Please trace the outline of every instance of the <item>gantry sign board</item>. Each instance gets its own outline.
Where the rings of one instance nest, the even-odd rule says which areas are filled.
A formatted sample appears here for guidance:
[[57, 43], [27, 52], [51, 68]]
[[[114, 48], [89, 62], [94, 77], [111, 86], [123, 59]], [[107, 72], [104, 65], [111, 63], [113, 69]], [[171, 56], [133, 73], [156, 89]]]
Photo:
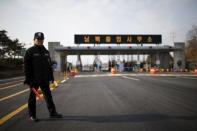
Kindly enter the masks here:
[[160, 35], [103, 35], [95, 34], [97, 35], [87, 34], [77, 34], [74, 36], [75, 42], [75, 44], [133, 44], [161, 44], [162, 42], [162, 36]]

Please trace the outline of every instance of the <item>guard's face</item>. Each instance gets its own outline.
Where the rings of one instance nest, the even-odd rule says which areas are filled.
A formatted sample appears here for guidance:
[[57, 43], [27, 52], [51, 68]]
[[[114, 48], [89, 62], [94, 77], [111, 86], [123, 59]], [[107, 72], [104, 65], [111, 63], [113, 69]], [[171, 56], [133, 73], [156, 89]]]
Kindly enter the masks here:
[[34, 39], [34, 44], [39, 45], [43, 45], [44, 41], [43, 39]]

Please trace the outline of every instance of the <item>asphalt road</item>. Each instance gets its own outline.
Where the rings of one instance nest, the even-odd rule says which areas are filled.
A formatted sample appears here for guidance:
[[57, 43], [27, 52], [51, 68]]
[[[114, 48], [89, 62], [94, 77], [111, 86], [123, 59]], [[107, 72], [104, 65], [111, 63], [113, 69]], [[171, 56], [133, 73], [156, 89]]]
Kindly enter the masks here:
[[[126, 75], [122, 76], [92, 75], [87, 76], [85, 75], [81, 75], [70, 79], [63, 83], [56, 89], [52, 91], [57, 110], [62, 113], [64, 117], [61, 119], [48, 119], [48, 112], [44, 101], [37, 101], [37, 115], [40, 120], [39, 122], [35, 123], [28, 121], [27, 107], [25, 108], [11, 118], [4, 122], [0, 127], [0, 131], [80, 131], [197, 131], [197, 76], [166, 76]], [[0, 115], [1, 119], [8, 114], [26, 103], [28, 96], [28, 91], [25, 92], [0, 102]], [[28, 89], [22, 85], [17, 85], [16, 87], [0, 90], [0, 99], [17, 92]]]

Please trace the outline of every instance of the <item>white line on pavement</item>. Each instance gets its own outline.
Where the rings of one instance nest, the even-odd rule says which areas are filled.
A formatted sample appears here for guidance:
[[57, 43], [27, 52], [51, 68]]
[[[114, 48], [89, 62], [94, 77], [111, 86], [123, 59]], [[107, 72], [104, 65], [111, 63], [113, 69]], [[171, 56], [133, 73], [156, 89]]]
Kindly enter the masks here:
[[17, 83], [19, 84], [11, 85], [6, 87], [0, 88], [0, 90], [2, 90], [10, 88], [15, 87], [22, 84], [23, 83]]
[[22, 77], [17, 77], [6, 79], [1, 79], [0, 81], [6, 81], [19, 79], [24, 78], [24, 76], [20, 76]]
[[124, 76], [120, 76], [127, 79], [135, 80], [136, 81], [140, 81], [140, 79], [138, 79], [130, 77]]
[[180, 76], [176, 77], [178, 78], [182, 78], [189, 79], [197, 80], [197, 76], [196, 78], [192, 77]]
[[76, 75], [75, 78], [81, 78], [85, 77], [83, 78], [90, 77], [97, 77], [110, 76], [108, 77], [115, 76], [165, 76], [163, 77], [168, 76], [175, 76], [190, 77], [191, 76], [196, 77], [197, 75], [191, 74], [155, 74], [141, 73], [143, 74], [134, 73], [128, 74], [130, 73], [120, 74], [116, 73], [118, 74], [113, 74], [107, 73], [109, 74], [98, 74], [94, 75], [96, 74], [92, 75]]
[[8, 99], [23, 93], [29, 91], [29, 89], [26, 89], [24, 90], [11, 95], [1, 98], [0, 97], [0, 102]]
[[[114, 76], [110, 74], [99, 74], [97, 75], [76, 75], [75, 78], [89, 77], [97, 77], [110, 76]], [[115, 76], [117, 76], [116, 74]]]
[[62, 80], [61, 83], [63, 83], [67, 80]]
[[19, 81], [15, 81], [4, 83], [0, 84], [0, 86], [7, 85], [20, 82], [25, 80], [17, 80]]

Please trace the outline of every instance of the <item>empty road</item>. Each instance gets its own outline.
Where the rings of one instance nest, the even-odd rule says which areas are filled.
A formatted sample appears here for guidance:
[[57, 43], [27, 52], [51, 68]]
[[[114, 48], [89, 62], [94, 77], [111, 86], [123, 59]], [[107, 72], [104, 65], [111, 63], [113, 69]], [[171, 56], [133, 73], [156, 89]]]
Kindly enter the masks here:
[[[48, 119], [48, 112], [44, 101], [37, 101], [37, 116], [40, 120], [39, 122], [35, 123], [28, 121], [27, 104], [29, 89], [21, 84], [19, 84], [9, 88], [2, 89], [0, 88], [0, 119], [1, 124], [0, 131], [60, 131], [197, 131], [197, 76], [169, 76], [145, 75], [135, 74], [131, 75], [127, 74], [115, 76], [111, 76], [107, 74], [102, 74], [95, 75], [89, 74], [79, 75], [70, 79], [63, 83], [56, 89], [52, 91], [52, 93], [58, 112], [62, 113], [64, 117], [61, 119]], [[6, 120], [4, 119], [12, 113], [16, 114]], [[18, 93], [20, 94], [12, 96], [12, 95]], [[11, 95], [12, 97], [7, 97]]]

